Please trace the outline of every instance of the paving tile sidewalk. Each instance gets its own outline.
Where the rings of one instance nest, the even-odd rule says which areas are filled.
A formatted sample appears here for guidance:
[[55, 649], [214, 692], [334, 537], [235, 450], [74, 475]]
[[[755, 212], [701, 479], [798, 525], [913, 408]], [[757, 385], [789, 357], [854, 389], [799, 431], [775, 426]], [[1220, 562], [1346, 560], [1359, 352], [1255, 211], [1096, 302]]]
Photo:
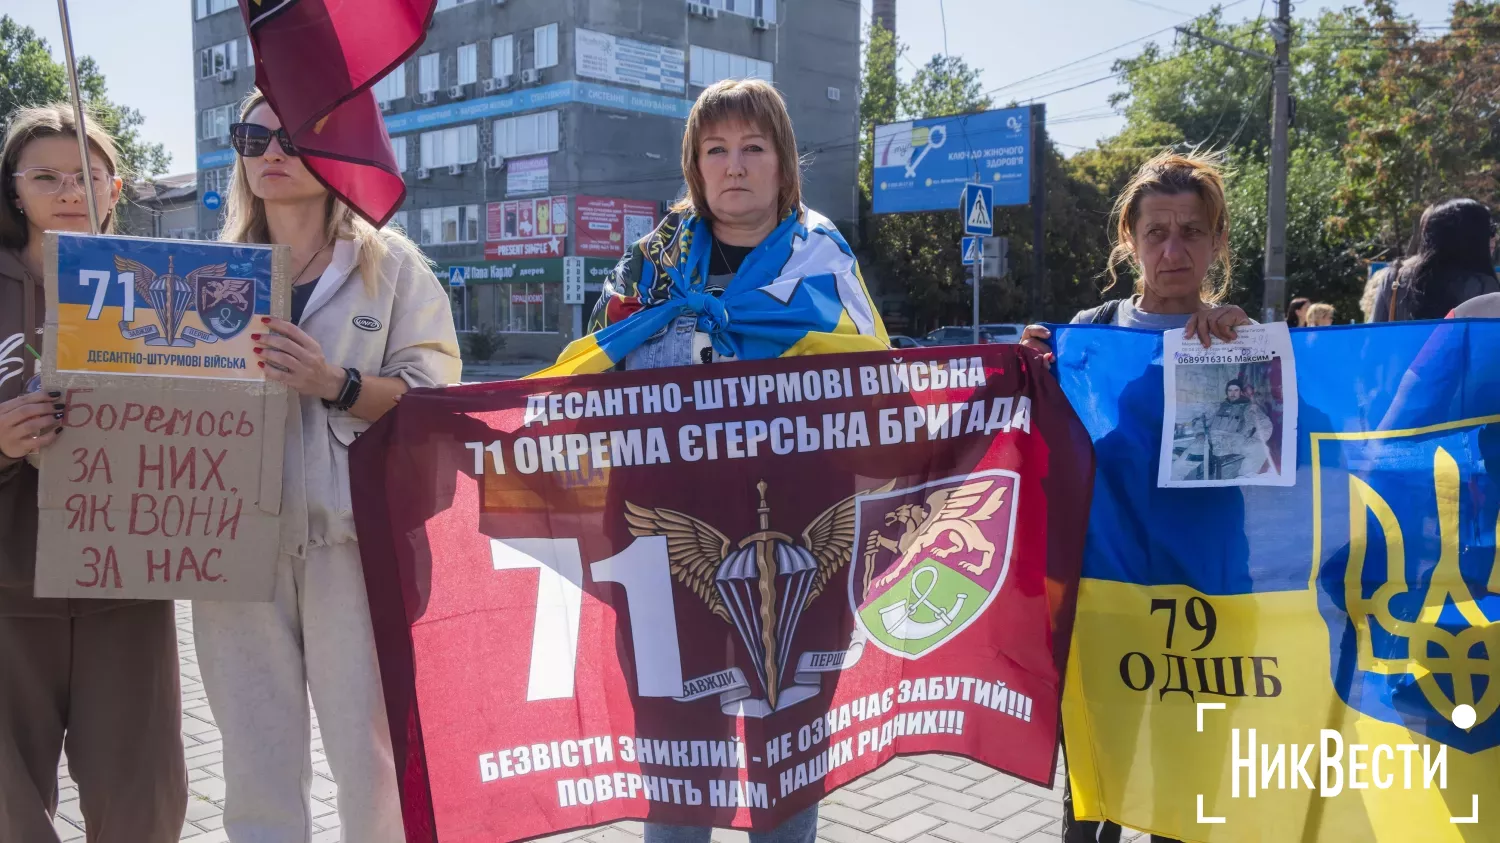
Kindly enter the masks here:
[[[897, 759], [823, 801], [817, 839], [822, 843], [1055, 843], [1060, 840], [1061, 791], [1042, 789], [960, 758], [934, 755]], [[181, 656], [184, 739], [191, 793], [181, 840], [202, 843], [226, 842], [222, 814], [225, 792], [220, 735], [208, 707], [199, 672], [188, 604], [179, 602], [177, 615]], [[312, 797], [313, 843], [335, 843], [341, 839], [335, 804], [335, 789], [314, 718], [311, 744], [315, 772]], [[54, 825], [64, 843], [85, 839], [76, 786], [68, 776], [64, 759], [60, 809]], [[640, 843], [643, 828], [639, 822], [623, 822], [607, 827], [556, 835], [548, 841], [586, 843]], [[714, 843], [746, 843], [748, 837], [744, 832], [715, 831]]]

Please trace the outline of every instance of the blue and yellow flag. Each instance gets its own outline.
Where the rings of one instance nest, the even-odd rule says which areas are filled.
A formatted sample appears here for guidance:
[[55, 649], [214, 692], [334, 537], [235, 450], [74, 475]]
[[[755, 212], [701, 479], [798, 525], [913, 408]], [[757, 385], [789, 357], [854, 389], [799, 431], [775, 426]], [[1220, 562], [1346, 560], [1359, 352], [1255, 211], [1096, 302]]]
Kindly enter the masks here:
[[1191, 841], [1500, 841], [1500, 570], [1496, 539], [1500, 486], [1488, 470], [1500, 456], [1500, 320], [1303, 329], [1292, 333], [1299, 394], [1295, 487], [1157, 489], [1163, 409], [1162, 336], [1155, 333], [1087, 326], [1058, 329], [1056, 374], [1095, 442], [1097, 472], [1064, 709], [1065, 736], [1076, 814]]
[[635, 349], [666, 331], [680, 316], [695, 315], [698, 330], [709, 335], [718, 354], [740, 360], [888, 349], [888, 336], [864, 284], [855, 256], [832, 222], [806, 207], [788, 215], [744, 260], [726, 290], [716, 292], [707, 289], [713, 242], [709, 223], [690, 212], [673, 212], [625, 256], [605, 290], [589, 334], [569, 344], [554, 365], [530, 377], [538, 378], [609, 371]]

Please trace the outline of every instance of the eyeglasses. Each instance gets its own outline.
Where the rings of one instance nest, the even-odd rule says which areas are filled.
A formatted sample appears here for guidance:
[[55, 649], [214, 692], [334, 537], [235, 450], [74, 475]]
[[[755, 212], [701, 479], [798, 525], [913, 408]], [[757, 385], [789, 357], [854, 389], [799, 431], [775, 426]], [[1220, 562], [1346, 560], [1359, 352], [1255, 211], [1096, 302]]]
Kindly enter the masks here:
[[[56, 194], [70, 186], [83, 191], [84, 172], [67, 173], [46, 167], [32, 167], [14, 174], [29, 190], [48, 195]], [[96, 190], [103, 190], [108, 186], [113, 177], [105, 171], [91, 169], [87, 175]]]
[[298, 156], [299, 152], [292, 142], [289, 134], [284, 128], [272, 129], [258, 124], [250, 123], [237, 123], [230, 126], [230, 145], [240, 156], [252, 158], [264, 155], [272, 138], [276, 139], [281, 150], [286, 156]]

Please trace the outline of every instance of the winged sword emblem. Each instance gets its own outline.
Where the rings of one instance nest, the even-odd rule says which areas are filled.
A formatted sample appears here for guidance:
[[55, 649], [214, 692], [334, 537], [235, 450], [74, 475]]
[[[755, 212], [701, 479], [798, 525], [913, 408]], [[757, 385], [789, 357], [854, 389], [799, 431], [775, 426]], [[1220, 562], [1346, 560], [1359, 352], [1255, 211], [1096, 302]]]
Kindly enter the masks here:
[[[803, 614], [826, 589], [835, 576], [849, 563], [855, 544], [855, 506], [861, 493], [844, 499], [815, 517], [797, 539], [770, 528], [770, 508], [765, 497], [769, 485], [763, 480], [756, 487], [760, 497], [758, 531], [736, 543], [705, 521], [674, 510], [648, 508], [627, 502], [625, 516], [630, 531], [635, 537], [665, 536], [671, 576], [692, 591], [716, 617], [734, 626], [752, 657], [755, 669], [772, 710], [776, 707], [796, 632]], [[889, 491], [892, 483], [873, 493]]]
[[122, 335], [129, 339], [145, 338], [145, 345], [152, 346], [193, 347], [196, 340], [215, 342], [216, 336], [183, 325], [183, 317], [192, 305], [204, 277], [222, 278], [227, 271], [227, 263], [220, 263], [198, 267], [183, 276], [176, 275], [174, 268], [175, 256], [169, 256], [167, 273], [159, 275], [151, 268], [136, 260], [116, 255], [113, 262], [118, 273], [134, 273], [134, 300], [147, 304], [155, 312], [159, 325], [140, 328], [129, 328], [123, 321], [121, 327]]

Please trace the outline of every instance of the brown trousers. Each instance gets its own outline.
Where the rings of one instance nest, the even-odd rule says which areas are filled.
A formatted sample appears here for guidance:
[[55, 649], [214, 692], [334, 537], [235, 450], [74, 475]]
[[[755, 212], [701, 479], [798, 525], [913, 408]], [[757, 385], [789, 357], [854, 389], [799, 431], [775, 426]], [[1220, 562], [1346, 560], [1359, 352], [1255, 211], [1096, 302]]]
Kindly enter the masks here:
[[72, 778], [76, 781], [89, 843], [177, 843], [186, 812], [187, 788], [181, 733], [181, 698], [173, 602], [158, 601], [73, 617], [0, 617], [0, 840], [9, 843], [52, 843], [58, 840], [51, 819], [58, 806], [58, 765], [65, 746]]

